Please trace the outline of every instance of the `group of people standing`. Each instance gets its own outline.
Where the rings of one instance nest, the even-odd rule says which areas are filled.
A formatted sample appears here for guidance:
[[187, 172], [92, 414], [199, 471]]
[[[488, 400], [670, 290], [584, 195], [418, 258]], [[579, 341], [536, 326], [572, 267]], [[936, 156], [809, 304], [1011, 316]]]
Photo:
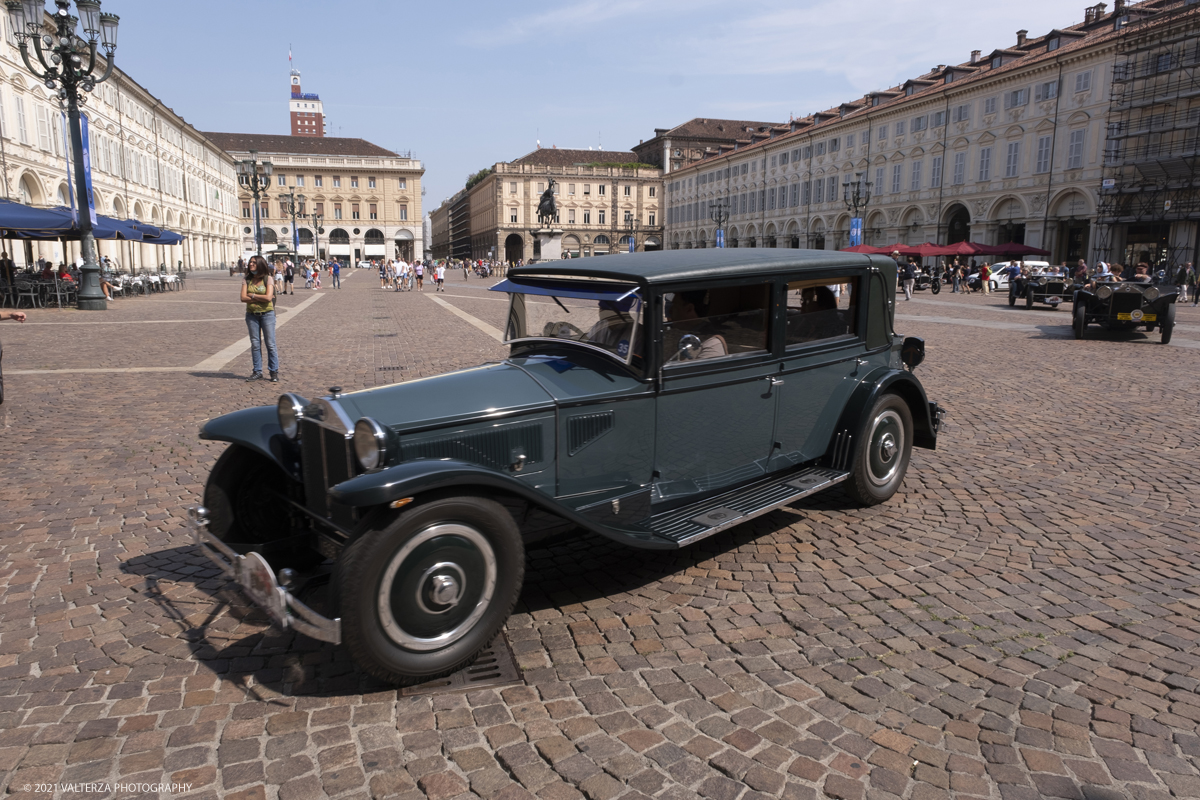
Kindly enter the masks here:
[[409, 263], [401, 259], [394, 261], [390, 260], [378, 264], [378, 272], [382, 288], [397, 291], [423, 291], [424, 282], [427, 276], [435, 282], [435, 291], [444, 291], [445, 266], [428, 260]]

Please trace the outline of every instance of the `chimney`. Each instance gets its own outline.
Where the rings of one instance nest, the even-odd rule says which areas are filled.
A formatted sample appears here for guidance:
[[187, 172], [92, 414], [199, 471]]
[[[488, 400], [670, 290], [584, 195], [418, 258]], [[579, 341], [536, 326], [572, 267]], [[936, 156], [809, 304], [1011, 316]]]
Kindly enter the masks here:
[[972, 64], [978, 61], [981, 54], [981, 50], [972, 50], [971, 53], [971, 57], [970, 61]]
[[1016, 31], [1017, 39], [1017, 46], [1019, 47], [1023, 46], [1026, 42], [1028, 31], [1024, 29]]
[[1114, 15], [1118, 16], [1122, 15], [1125, 11], [1125, 0], [1114, 0]]
[[1085, 10], [1084, 24], [1091, 24], [1094, 20], [1094, 8], [1089, 6]]

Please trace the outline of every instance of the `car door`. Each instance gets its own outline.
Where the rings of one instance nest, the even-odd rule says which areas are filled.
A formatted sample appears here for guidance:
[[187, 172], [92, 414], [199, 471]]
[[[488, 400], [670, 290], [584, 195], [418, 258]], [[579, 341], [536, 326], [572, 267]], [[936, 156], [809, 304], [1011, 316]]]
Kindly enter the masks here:
[[887, 364], [887, 353], [867, 357], [860, 309], [863, 284], [862, 274], [845, 274], [816, 278], [790, 280], [786, 283], [782, 340], [783, 356], [778, 373], [776, 429], [769, 469], [782, 469], [819, 457], [825, 453], [842, 410], [859, 381], [876, 364]]
[[[664, 295], [661, 344], [663, 364], [661, 388], [656, 407], [655, 448], [655, 501], [670, 500], [723, 488], [765, 474], [773, 437], [776, 397], [774, 373], [779, 369], [770, 352], [771, 283], [761, 280], [738, 285], [675, 292]], [[680, 347], [691, 341], [695, 352]]]

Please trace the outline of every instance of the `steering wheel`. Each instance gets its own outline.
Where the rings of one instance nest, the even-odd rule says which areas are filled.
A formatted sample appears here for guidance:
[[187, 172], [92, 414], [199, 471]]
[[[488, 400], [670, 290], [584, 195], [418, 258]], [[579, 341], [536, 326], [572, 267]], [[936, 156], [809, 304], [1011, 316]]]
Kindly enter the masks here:
[[545, 323], [542, 336], [550, 338], [583, 338], [584, 334], [577, 326], [565, 321]]

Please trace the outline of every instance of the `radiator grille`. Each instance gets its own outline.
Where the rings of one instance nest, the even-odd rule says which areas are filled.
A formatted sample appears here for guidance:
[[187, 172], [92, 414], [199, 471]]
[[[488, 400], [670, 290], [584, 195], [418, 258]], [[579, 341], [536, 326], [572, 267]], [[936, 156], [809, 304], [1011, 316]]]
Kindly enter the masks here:
[[468, 431], [417, 442], [405, 442], [402, 446], [402, 456], [404, 460], [423, 458], [445, 458], [465, 461], [497, 469], [505, 468], [512, 464], [516, 455], [523, 454], [530, 464], [543, 461], [542, 428], [540, 422], [478, 431]]
[[568, 454], [572, 456], [611, 430], [614, 424], [614, 411], [608, 411], [602, 413], [579, 415], [568, 418], [567, 423]]
[[353, 524], [353, 510], [343, 505], [329, 502], [327, 489], [356, 475], [352, 457], [350, 441], [339, 431], [324, 427], [314, 420], [304, 419], [301, 423], [301, 435], [302, 465], [307, 507], [316, 515], [328, 519], [345, 527]]

